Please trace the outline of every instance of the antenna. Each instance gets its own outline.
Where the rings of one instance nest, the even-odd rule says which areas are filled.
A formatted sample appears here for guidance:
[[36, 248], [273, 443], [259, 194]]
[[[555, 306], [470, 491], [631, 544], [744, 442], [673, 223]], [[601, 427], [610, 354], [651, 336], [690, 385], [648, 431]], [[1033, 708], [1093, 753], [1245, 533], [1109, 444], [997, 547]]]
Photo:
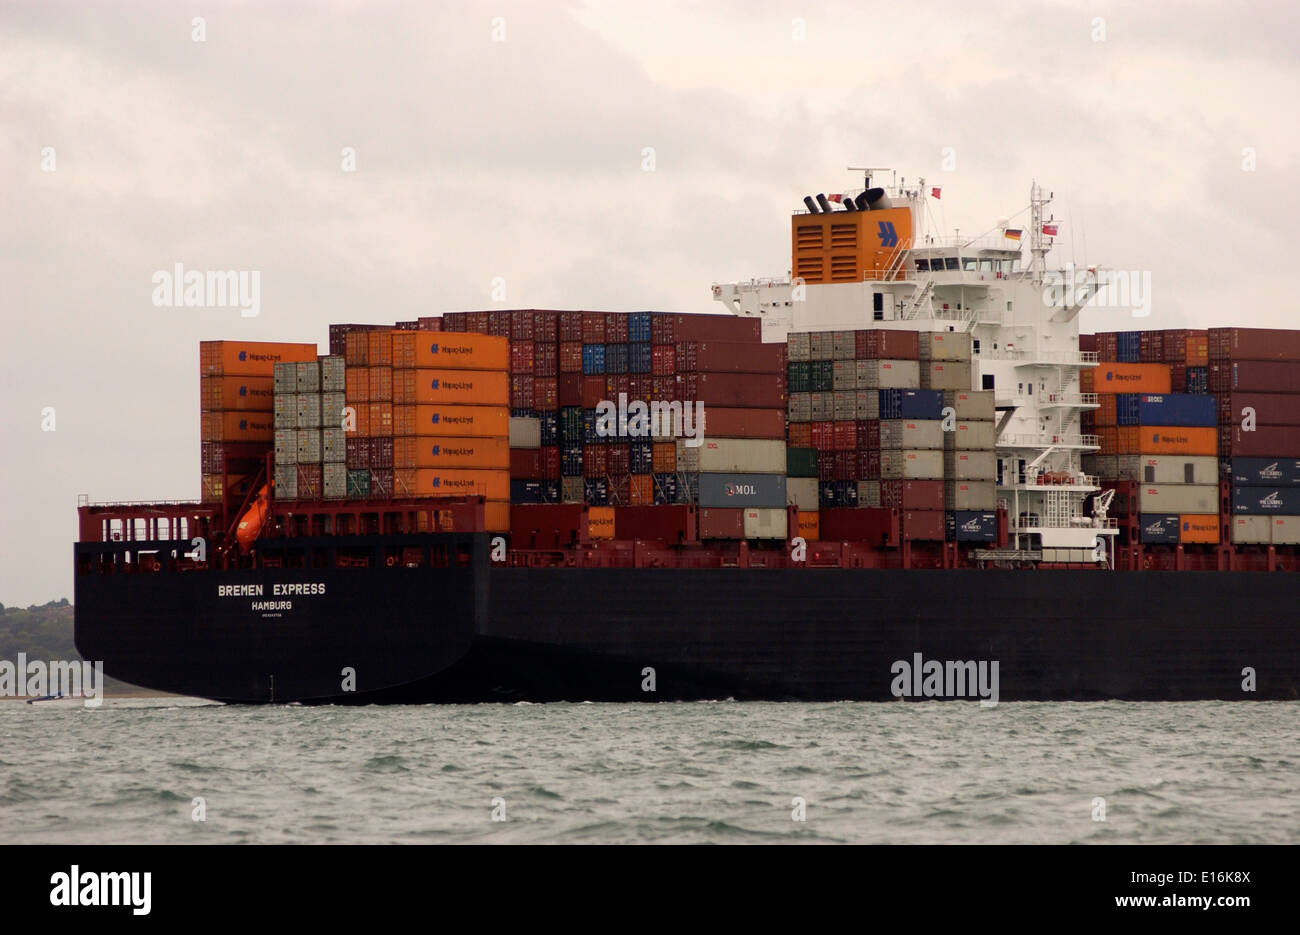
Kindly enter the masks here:
[[892, 172], [896, 171], [891, 167], [870, 167], [848, 166], [847, 171], [858, 171], [864, 173], [864, 188], [871, 188], [871, 174], [877, 172]]

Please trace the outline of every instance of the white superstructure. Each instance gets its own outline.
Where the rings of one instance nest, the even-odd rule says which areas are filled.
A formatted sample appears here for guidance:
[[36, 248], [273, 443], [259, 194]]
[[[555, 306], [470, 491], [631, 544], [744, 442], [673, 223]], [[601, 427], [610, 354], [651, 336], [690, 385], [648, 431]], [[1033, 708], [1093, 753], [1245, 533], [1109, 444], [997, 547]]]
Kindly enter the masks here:
[[[972, 390], [993, 389], [998, 413], [996, 449], [999, 499], [1008, 508], [1011, 550], [1049, 562], [1106, 560], [1113, 551], [1105, 537], [1115, 535], [1114, 520], [1084, 513], [1084, 498], [1099, 489], [1094, 478], [1081, 472], [1081, 455], [1098, 449], [1098, 437], [1081, 433], [1081, 412], [1098, 407], [1096, 394], [1080, 392], [1080, 370], [1096, 366], [1097, 355], [1079, 350], [1078, 314], [1095, 290], [1097, 271], [1091, 268], [1081, 283], [1072, 271], [1047, 269], [1051, 238], [1044, 236], [1043, 208], [1050, 200], [1033, 184], [1024, 238], [1030, 246], [1028, 266], [1022, 264], [1021, 244], [1007, 237], [1008, 222], [1001, 222], [979, 239], [945, 238], [926, 234], [928, 188], [922, 178], [914, 188], [897, 185], [872, 189], [869, 175], [866, 188], [844, 194], [845, 202], [856, 196], [857, 211], [830, 204], [833, 216], [855, 221], [866, 234], [874, 217], [899, 216], [898, 207], [910, 210], [910, 232], [893, 237], [894, 224], [881, 221], [877, 248], [889, 251], [858, 281], [810, 282], [790, 278], [714, 285], [713, 296], [737, 315], [761, 318], [764, 342], [784, 341], [789, 332], [848, 330], [865, 328], [968, 332], [972, 339]], [[1072, 289], [1061, 288], [1067, 276], [1076, 278]]]

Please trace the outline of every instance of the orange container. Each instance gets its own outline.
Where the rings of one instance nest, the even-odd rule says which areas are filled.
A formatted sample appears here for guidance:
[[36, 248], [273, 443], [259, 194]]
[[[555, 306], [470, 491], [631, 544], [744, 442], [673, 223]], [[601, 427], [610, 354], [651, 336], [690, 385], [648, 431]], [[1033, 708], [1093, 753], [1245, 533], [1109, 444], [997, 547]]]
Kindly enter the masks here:
[[1098, 365], [1095, 369], [1093, 379], [1096, 392], [1105, 394], [1126, 393], [1171, 393], [1171, 378], [1169, 364], [1115, 363], [1105, 362]]
[[367, 358], [366, 363], [371, 367], [392, 367], [393, 363], [392, 330], [372, 330], [365, 333], [367, 337]]
[[418, 468], [416, 472], [415, 490], [417, 496], [482, 496], [489, 500], [508, 501], [510, 493], [509, 470], [474, 470], [462, 469]]
[[345, 362], [348, 367], [365, 367], [367, 363], [368, 351], [368, 331], [348, 331], [345, 337]]
[[[508, 437], [509, 427], [509, 409], [505, 407], [481, 406], [449, 406], [401, 404], [394, 406], [394, 435], [478, 437]], [[669, 447], [675, 451], [675, 446], [670, 442]]]
[[208, 411], [232, 410], [243, 411], [272, 412], [274, 408], [273, 377], [214, 376], [201, 378], [201, 409]]
[[788, 424], [787, 441], [789, 447], [805, 448], [812, 447], [811, 442], [811, 423], [804, 422], [798, 423], [792, 422]]
[[426, 467], [441, 468], [509, 469], [510, 455], [508, 440], [504, 438], [472, 438], [399, 436], [394, 439], [394, 468]]
[[613, 539], [615, 532], [615, 507], [591, 506], [588, 509], [589, 539]]
[[1097, 428], [1097, 434], [1099, 438], [1099, 454], [1117, 454], [1119, 450], [1118, 445], [1118, 429], [1113, 426], [1105, 426]]
[[393, 398], [393, 371], [391, 367], [383, 366], [372, 366], [367, 369], [367, 384], [368, 400], [372, 402], [391, 402]]
[[1198, 333], [1189, 333], [1187, 339], [1187, 350], [1185, 360], [1187, 366], [1208, 366], [1208, 334], [1204, 332]]
[[672, 473], [676, 471], [676, 442], [653, 442], [652, 447], [652, 465], [654, 473]]
[[[364, 438], [370, 436], [370, 408], [368, 403], [347, 404], [344, 411], [344, 428], [350, 437], [360, 437]], [[347, 427], [349, 418], [351, 419], [351, 428]]]
[[369, 402], [369, 368], [357, 366], [347, 366], [345, 372], [345, 400], [350, 404]]
[[1095, 412], [1095, 425], [1100, 426], [1113, 426], [1117, 425], [1116, 395], [1112, 393], [1105, 393], [1098, 396], [1099, 407]]
[[806, 511], [800, 510], [798, 514], [798, 535], [808, 541], [819, 540], [819, 511]]
[[629, 504], [635, 506], [642, 506], [653, 505], [654, 501], [653, 494], [653, 475], [632, 475], [630, 479], [629, 494]]
[[1095, 392], [1095, 383], [1094, 368], [1088, 367], [1080, 368], [1079, 376], [1081, 392]]
[[370, 437], [381, 437], [393, 434], [393, 404], [385, 402], [373, 402], [365, 404], [368, 410], [367, 432]]
[[487, 501], [485, 505], [485, 530], [491, 532], [507, 532], [511, 531], [510, 518], [510, 503], [506, 501]]
[[1217, 514], [1182, 514], [1180, 518], [1180, 543], [1218, 543], [1220, 536], [1219, 518]]
[[1217, 452], [1218, 428], [1204, 427], [1121, 426], [1117, 428], [1117, 454], [1159, 454], [1205, 456], [1214, 456]]
[[269, 413], [256, 412], [223, 411], [201, 413], [201, 442], [271, 442], [274, 438], [273, 414]]
[[316, 344], [237, 341], [210, 341], [200, 343], [200, 376], [240, 375], [273, 377], [275, 363], [315, 361], [318, 357]]
[[[397, 403], [458, 404], [489, 406], [509, 406], [508, 376], [505, 372], [487, 371], [417, 369], [394, 371], [393, 401]], [[438, 332], [428, 334], [441, 336]]]
[[509, 341], [506, 337], [469, 333], [439, 332], [399, 332], [391, 332], [393, 366], [397, 368], [430, 368], [456, 370], [509, 371]]

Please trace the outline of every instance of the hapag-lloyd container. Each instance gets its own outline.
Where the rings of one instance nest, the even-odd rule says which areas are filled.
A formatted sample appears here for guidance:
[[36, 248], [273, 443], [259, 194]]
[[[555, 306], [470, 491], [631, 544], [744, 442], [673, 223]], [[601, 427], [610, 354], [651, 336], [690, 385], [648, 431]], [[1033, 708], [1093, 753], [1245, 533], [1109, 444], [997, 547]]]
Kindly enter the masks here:
[[958, 419], [953, 431], [944, 433], [945, 447], [957, 449], [974, 450], [992, 450], [995, 446], [995, 423], [991, 421], [962, 420]]
[[983, 511], [995, 510], [997, 506], [997, 497], [995, 481], [989, 480], [951, 480], [944, 483], [944, 508], [948, 510]]
[[1179, 541], [1188, 544], [1213, 544], [1219, 542], [1220, 534], [1219, 517], [1217, 513], [1211, 514], [1181, 514], [1180, 519], [1180, 534]]
[[393, 463], [395, 467], [479, 469], [498, 470], [509, 470], [511, 459], [511, 449], [505, 439], [481, 438], [429, 437], [403, 436], [393, 439]]
[[1234, 486], [1232, 490], [1232, 514], [1249, 515], [1300, 515], [1300, 489], [1284, 487], [1246, 487]]
[[415, 487], [418, 496], [484, 496], [487, 500], [508, 501], [510, 493], [509, 470], [482, 470], [421, 468], [416, 470]]
[[[996, 419], [994, 392], [990, 390], [944, 390], [942, 394], [941, 407], [953, 407], [956, 419], [967, 421], [990, 421]], [[936, 414], [931, 418], [942, 418], [942, 412]]]
[[405, 332], [392, 332], [393, 366], [399, 368], [422, 368], [452, 370], [504, 371], [509, 369], [510, 344], [508, 339], [501, 336], [467, 333]]
[[419, 369], [394, 371], [393, 394], [395, 403], [410, 403], [493, 406], [509, 406], [509, 376], [503, 371], [443, 370]]
[[996, 458], [995, 451], [950, 449], [943, 453], [944, 475], [951, 480], [994, 480], [996, 476]]
[[1213, 457], [1180, 456], [1176, 455], [1122, 455], [1114, 459], [1115, 464], [1111, 472], [1102, 476], [1136, 481], [1148, 484], [1217, 484], [1219, 476], [1218, 459]]
[[211, 411], [272, 411], [275, 405], [273, 378], [266, 377], [217, 376], [200, 378], [201, 409]]
[[317, 357], [317, 346], [313, 344], [239, 341], [200, 341], [200, 372], [202, 376], [216, 376], [227, 375], [273, 377], [275, 363], [315, 361]]
[[1180, 535], [1180, 514], [1166, 514], [1144, 513], [1139, 515], [1139, 527], [1138, 531], [1139, 541], [1145, 544], [1178, 544]]
[[786, 478], [784, 474], [742, 473], [699, 473], [698, 477], [699, 503], [700, 507], [767, 508], [784, 508], [786, 499]]
[[272, 442], [274, 434], [273, 413], [228, 411], [222, 412], [201, 412], [201, 441], [210, 442], [224, 441], [229, 442]]
[[1231, 461], [1232, 484], [1242, 486], [1263, 486], [1300, 487], [1300, 458], [1260, 458], [1234, 457]]
[[879, 422], [880, 441], [879, 446], [883, 449], [942, 449], [944, 445], [944, 434], [941, 421], [932, 420], [900, 419], [898, 420], [883, 420]]
[[1217, 485], [1157, 484], [1143, 484], [1137, 488], [1137, 505], [1139, 513], [1180, 514], [1204, 514], [1218, 511], [1219, 501], [1219, 489]]
[[783, 508], [778, 509], [774, 508], [763, 509], [755, 508], [746, 508], [743, 512], [743, 530], [745, 539], [783, 539], [787, 538], [788, 520], [787, 511]]
[[1217, 401], [1217, 417], [1220, 424], [1239, 424], [1252, 414], [1256, 425], [1300, 425], [1300, 400], [1292, 393], [1266, 393], [1222, 392], [1213, 398]]
[[811, 542], [820, 539], [820, 530], [819, 513], [816, 509], [808, 511], [800, 510], [798, 514], [798, 521], [797, 534], [807, 542]]
[[857, 389], [887, 389], [891, 388], [912, 389], [920, 388], [920, 362], [913, 360], [870, 359], [857, 361]]
[[1218, 433], [1215, 428], [1199, 427], [1124, 426], [1113, 429], [1116, 440], [1116, 454], [1160, 454], [1206, 456], [1215, 455], [1218, 449]]
[[938, 480], [944, 478], [944, 450], [885, 449], [880, 451], [880, 475], [882, 479], [933, 479]]
[[1095, 393], [1169, 393], [1171, 389], [1169, 366], [1162, 364], [1151, 364], [1104, 362], [1091, 371]]
[[971, 384], [971, 366], [969, 362], [944, 361], [921, 362], [920, 379], [922, 388], [937, 390], [956, 390], [969, 388]]

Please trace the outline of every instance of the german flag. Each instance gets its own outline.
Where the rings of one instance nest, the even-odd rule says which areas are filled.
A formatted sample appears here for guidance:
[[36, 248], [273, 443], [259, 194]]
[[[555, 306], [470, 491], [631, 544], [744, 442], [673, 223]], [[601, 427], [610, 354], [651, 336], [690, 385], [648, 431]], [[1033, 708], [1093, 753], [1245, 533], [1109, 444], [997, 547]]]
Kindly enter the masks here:
[[1022, 229], [1006, 229], [1004, 232], [1004, 236], [1008, 239], [1019, 241], [1022, 235]]

